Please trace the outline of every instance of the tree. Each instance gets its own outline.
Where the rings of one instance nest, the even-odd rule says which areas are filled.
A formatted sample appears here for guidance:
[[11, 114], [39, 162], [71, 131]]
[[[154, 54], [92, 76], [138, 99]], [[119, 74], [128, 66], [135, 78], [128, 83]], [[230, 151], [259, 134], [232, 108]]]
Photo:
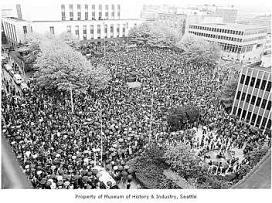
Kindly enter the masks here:
[[89, 61], [78, 52], [74, 50], [63, 42], [59, 40], [55, 39], [46, 38], [40, 43], [41, 53], [39, 56], [35, 65], [38, 70], [35, 75], [37, 85], [41, 87], [46, 89], [57, 90], [71, 93], [70, 94], [71, 102], [71, 106], [72, 112], [74, 111], [73, 102], [73, 92], [77, 94], [86, 92], [93, 78], [95, 71], [91, 65]]
[[187, 123], [192, 123], [198, 120], [200, 116], [200, 112], [198, 108], [191, 106], [185, 106], [181, 107], [177, 107], [170, 110], [168, 114], [167, 120], [168, 124], [170, 127], [170, 131], [177, 131], [183, 129], [184, 125]]
[[147, 43], [149, 45], [153, 47], [159, 47], [163, 48], [164, 47], [173, 48], [176, 44], [177, 42], [181, 40], [181, 36], [182, 36], [181, 32], [177, 29], [169, 26], [166, 24], [159, 22], [153, 22], [151, 23], [144, 23], [135, 27], [131, 29], [129, 33], [129, 37], [134, 38], [134, 40], [139, 41], [143, 41]]
[[201, 162], [200, 158], [197, 156], [195, 154], [191, 149], [190, 146], [186, 145], [183, 143], [179, 143], [177, 144], [169, 144], [166, 149], [164, 156], [165, 161], [170, 165], [171, 165], [172, 170], [173, 169], [187, 180], [190, 178], [197, 178], [203, 174], [205, 174], [205, 170], [202, 167], [200, 162]]
[[224, 86], [222, 93], [221, 91], [220, 100], [228, 113], [230, 112], [232, 105], [234, 101], [236, 91], [238, 83], [238, 80], [233, 80], [229, 82]]
[[213, 67], [215, 67], [217, 63], [220, 58], [220, 48], [217, 44], [208, 42], [201, 38], [193, 35], [187, 34], [189, 35], [184, 35], [181, 40], [177, 43], [177, 47], [183, 50], [184, 60], [185, 64], [205, 65]]

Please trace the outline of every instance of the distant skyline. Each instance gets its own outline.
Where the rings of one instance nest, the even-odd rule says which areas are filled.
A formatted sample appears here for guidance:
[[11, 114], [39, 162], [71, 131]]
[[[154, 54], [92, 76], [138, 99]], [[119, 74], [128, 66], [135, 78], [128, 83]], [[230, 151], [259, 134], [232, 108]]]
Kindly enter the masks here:
[[[187, 7], [188, 5], [213, 4], [220, 6], [229, 6], [233, 5], [242, 13], [246, 12], [271, 14], [272, 3], [271, 0], [109, 0], [112, 2], [121, 2], [121, 4], [130, 4], [131, 8], [126, 11], [129, 12], [139, 12], [139, 8], [140, 10], [144, 4], [145, 5], [156, 4], [156, 5], [161, 4], [174, 5], [180, 7]], [[31, 3], [36, 4], [39, 2], [45, 2], [49, 4], [51, 3], [62, 2], [69, 2], [69, 0], [8, 0], [1, 3], [2, 5], [4, 4], [27, 3]], [[89, 0], [90, 4], [93, 1]], [[78, 1], [81, 2], [81, 0]]]

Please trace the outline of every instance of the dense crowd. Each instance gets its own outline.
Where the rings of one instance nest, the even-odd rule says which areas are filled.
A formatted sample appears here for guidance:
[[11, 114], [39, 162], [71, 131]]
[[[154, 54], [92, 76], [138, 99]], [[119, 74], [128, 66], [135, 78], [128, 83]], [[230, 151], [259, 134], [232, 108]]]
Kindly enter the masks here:
[[[255, 142], [264, 139], [259, 132], [253, 136], [245, 135], [233, 137], [236, 132], [241, 132], [239, 125], [226, 114], [218, 102], [217, 93], [228, 74], [216, 75], [211, 67], [183, 63], [184, 59], [177, 51], [166, 49], [155, 49], [143, 46], [129, 49], [111, 46], [104, 57], [94, 56], [89, 59], [93, 65], [102, 64], [111, 69], [112, 79], [106, 89], [96, 94], [83, 94], [74, 96], [74, 114], [71, 110], [69, 95], [59, 92], [49, 92], [30, 85], [30, 91], [20, 98], [6, 94], [2, 94], [2, 113], [5, 123], [2, 131], [9, 141], [22, 167], [35, 188], [117, 188], [110, 183], [106, 184], [99, 180], [98, 170], [93, 168], [97, 165], [104, 167], [117, 183], [124, 181], [129, 189], [134, 175], [133, 170], [129, 168], [128, 163], [131, 159], [141, 154], [147, 146], [150, 137], [151, 141], [181, 139], [168, 132], [167, 120], [166, 116], [169, 109], [175, 106], [189, 105], [201, 107], [201, 118], [198, 123], [188, 124], [188, 129], [194, 126], [208, 126], [213, 123], [213, 129], [217, 129], [217, 142], [211, 143], [206, 136], [208, 132], [203, 133], [203, 141], [199, 140], [199, 146], [194, 146], [193, 139], [187, 139], [193, 148], [208, 146], [207, 150], [214, 149], [210, 144], [215, 145], [222, 150], [227, 149], [228, 145], [233, 145], [241, 147], [245, 140], [248, 146], [254, 147]], [[136, 74], [138, 80], [142, 85], [138, 88], [129, 88], [126, 82], [131, 73]], [[247, 146], [244, 150], [252, 150]], [[189, 129], [183, 133], [190, 133]]]

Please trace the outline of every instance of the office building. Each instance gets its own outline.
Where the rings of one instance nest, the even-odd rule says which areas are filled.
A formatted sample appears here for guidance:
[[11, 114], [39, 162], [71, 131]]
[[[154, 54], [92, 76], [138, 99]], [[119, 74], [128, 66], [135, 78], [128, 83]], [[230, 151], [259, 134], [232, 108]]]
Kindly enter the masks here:
[[112, 4], [110, 0], [99, 1], [97, 0], [91, 2], [86, 0], [70, 0], [48, 5], [41, 2], [40, 4], [34, 5], [25, 4], [17, 6], [17, 17], [3, 17], [2, 22], [5, 34], [9, 42], [15, 44], [24, 41], [24, 37], [28, 32], [45, 33], [49, 33], [56, 35], [66, 32], [71, 33], [81, 40], [89, 40], [96, 39], [126, 37], [128, 34], [129, 29], [141, 23], [141, 20], [134, 14], [129, 15], [123, 11], [128, 9], [128, 5], [117, 3]]
[[222, 50], [222, 58], [232, 60], [243, 62], [253, 62], [260, 61], [261, 57], [263, 53], [265, 43], [267, 35], [266, 28], [262, 26], [254, 25], [231, 24], [217, 23], [211, 23], [213, 24], [208, 23], [204, 24], [193, 24], [189, 25], [189, 33], [202, 37], [208, 41], [218, 43]]
[[266, 55], [268, 56], [263, 56], [262, 63], [249, 65], [244, 67], [241, 71], [234, 101], [232, 109], [232, 114], [238, 116], [240, 120], [242, 120], [246, 122], [252, 126], [266, 130], [271, 130], [271, 55]]

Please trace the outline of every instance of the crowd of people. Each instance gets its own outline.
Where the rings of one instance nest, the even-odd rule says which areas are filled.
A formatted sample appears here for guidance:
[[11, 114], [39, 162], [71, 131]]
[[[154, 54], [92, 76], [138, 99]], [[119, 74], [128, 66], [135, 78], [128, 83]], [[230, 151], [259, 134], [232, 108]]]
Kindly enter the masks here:
[[[184, 136], [174, 136], [168, 131], [167, 118], [167, 113], [169, 109], [175, 106], [191, 105], [200, 107], [201, 113], [201, 120], [195, 126], [209, 126], [213, 122], [213, 129], [217, 129], [217, 142], [208, 138], [209, 131], [204, 132], [198, 146], [194, 144], [192, 137], [188, 140], [192, 147], [210, 150], [218, 148], [227, 150], [229, 146], [237, 146], [241, 148], [246, 140], [247, 146], [244, 150], [252, 150], [248, 146], [252, 147], [261, 140], [266, 139], [260, 133], [256, 133], [252, 137], [247, 130], [244, 135], [240, 133], [243, 126], [237, 125], [236, 120], [225, 113], [217, 98], [217, 93], [222, 87], [226, 74], [216, 75], [211, 67], [183, 63], [184, 59], [177, 51], [166, 49], [160, 49], [143, 46], [131, 48], [126, 48], [118, 46], [109, 46], [104, 56], [93, 56], [88, 59], [93, 65], [102, 64], [110, 69], [112, 79], [106, 89], [95, 94], [88, 94], [74, 95], [74, 114], [71, 110], [70, 95], [65, 93], [42, 90], [36, 87], [34, 83], [29, 83], [30, 89], [23, 97], [19, 98], [6, 93], [2, 94], [2, 132], [8, 139], [25, 173], [35, 188], [116, 188], [119, 182], [125, 182], [128, 189], [135, 174], [127, 162], [143, 153], [149, 142], [164, 141], [174, 139], [179, 139]], [[98, 171], [93, 168], [98, 165], [104, 167], [115, 179], [117, 185], [106, 184], [99, 180]], [[131, 73], [135, 74], [142, 87], [134, 88], [129, 88], [126, 82]], [[194, 125], [189, 125], [183, 133], [188, 133]]]

